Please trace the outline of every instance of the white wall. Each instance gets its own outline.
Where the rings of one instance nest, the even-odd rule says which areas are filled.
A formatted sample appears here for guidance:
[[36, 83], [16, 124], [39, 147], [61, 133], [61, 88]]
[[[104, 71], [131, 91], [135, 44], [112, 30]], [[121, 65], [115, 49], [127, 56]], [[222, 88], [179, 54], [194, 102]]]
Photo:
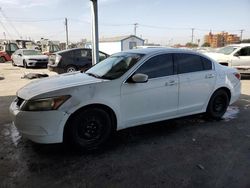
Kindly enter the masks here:
[[138, 44], [135, 46], [142, 46], [144, 43], [144, 41], [139, 39], [135, 37], [129, 37], [128, 39], [124, 40], [123, 39], [122, 45], [122, 49], [123, 51], [128, 50], [129, 50], [129, 42], [135, 42]]
[[121, 42], [99, 42], [99, 50], [108, 54], [111, 55], [113, 54], [121, 51]]

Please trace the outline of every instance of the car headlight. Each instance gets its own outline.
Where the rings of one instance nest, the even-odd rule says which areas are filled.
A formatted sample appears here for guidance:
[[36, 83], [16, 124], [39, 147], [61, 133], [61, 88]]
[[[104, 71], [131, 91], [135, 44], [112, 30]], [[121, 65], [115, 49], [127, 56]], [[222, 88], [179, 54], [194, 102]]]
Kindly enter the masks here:
[[26, 111], [46, 111], [55, 110], [59, 108], [62, 104], [70, 98], [69, 94], [64, 96], [60, 96], [47, 98], [34, 100], [30, 100], [26, 101], [22, 107], [21, 106], [21, 110]]

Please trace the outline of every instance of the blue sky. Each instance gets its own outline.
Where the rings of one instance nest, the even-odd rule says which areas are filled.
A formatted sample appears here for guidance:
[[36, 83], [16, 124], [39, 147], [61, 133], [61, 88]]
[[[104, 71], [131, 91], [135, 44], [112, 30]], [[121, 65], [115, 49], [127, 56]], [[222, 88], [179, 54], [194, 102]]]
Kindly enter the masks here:
[[[244, 29], [243, 38], [250, 38], [250, 0], [211, 0], [207, 1], [195, 0], [177, 0], [173, 1], [159, 0], [99, 0], [99, 38], [133, 34], [134, 30], [133, 23], [138, 23], [137, 35], [151, 42], [165, 44], [182, 43], [191, 42], [191, 28], [195, 28], [194, 33], [194, 42], [199, 39], [203, 40], [204, 34], [208, 33], [210, 29], [215, 32], [227, 31], [231, 33], [240, 34], [240, 29]], [[0, 0], [0, 7], [2, 8], [4, 15], [0, 13], [0, 38], [4, 38], [3, 34], [4, 30], [8, 38], [17, 38], [18, 34], [26, 38], [30, 38], [38, 40], [42, 37], [58, 40], [65, 41], [64, 18], [67, 17], [69, 21], [69, 37], [70, 41], [78, 41], [83, 38], [90, 39], [91, 27], [91, 12], [89, 0]]]

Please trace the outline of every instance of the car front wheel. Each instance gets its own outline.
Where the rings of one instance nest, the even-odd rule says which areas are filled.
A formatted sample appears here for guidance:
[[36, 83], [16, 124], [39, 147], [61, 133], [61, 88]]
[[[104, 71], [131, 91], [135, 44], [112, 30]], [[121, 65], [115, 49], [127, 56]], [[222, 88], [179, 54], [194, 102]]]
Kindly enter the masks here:
[[27, 63], [24, 59], [23, 61], [23, 67], [27, 69], [28, 68]]
[[0, 57], [0, 63], [4, 63], [6, 61], [4, 57]]
[[215, 92], [210, 99], [209, 103], [207, 107], [207, 111], [206, 112], [209, 117], [215, 119], [221, 119], [222, 117], [225, 113], [228, 107], [229, 103], [229, 97], [226, 91], [224, 90], [219, 90]]
[[112, 122], [110, 117], [108, 113], [105, 111], [101, 109], [97, 108], [92, 108], [90, 109], [82, 110], [71, 117], [67, 123], [65, 131], [65, 135], [66, 137], [65, 141], [72, 144], [78, 149], [85, 150], [89, 150], [99, 148], [108, 139], [112, 132]]
[[17, 66], [12, 59], [11, 63], [12, 61], [12, 66]]

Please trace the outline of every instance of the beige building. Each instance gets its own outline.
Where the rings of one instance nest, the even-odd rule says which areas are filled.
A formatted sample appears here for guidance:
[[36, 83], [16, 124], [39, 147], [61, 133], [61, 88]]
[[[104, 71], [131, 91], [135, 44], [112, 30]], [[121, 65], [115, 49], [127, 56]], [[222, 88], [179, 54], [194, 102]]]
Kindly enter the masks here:
[[227, 32], [220, 32], [222, 33], [212, 34], [210, 31], [208, 35], [205, 35], [204, 40], [205, 43], [209, 43], [211, 47], [215, 48], [220, 47], [222, 47], [229, 44], [238, 43], [240, 42], [240, 37], [239, 37], [235, 34], [230, 34]]

